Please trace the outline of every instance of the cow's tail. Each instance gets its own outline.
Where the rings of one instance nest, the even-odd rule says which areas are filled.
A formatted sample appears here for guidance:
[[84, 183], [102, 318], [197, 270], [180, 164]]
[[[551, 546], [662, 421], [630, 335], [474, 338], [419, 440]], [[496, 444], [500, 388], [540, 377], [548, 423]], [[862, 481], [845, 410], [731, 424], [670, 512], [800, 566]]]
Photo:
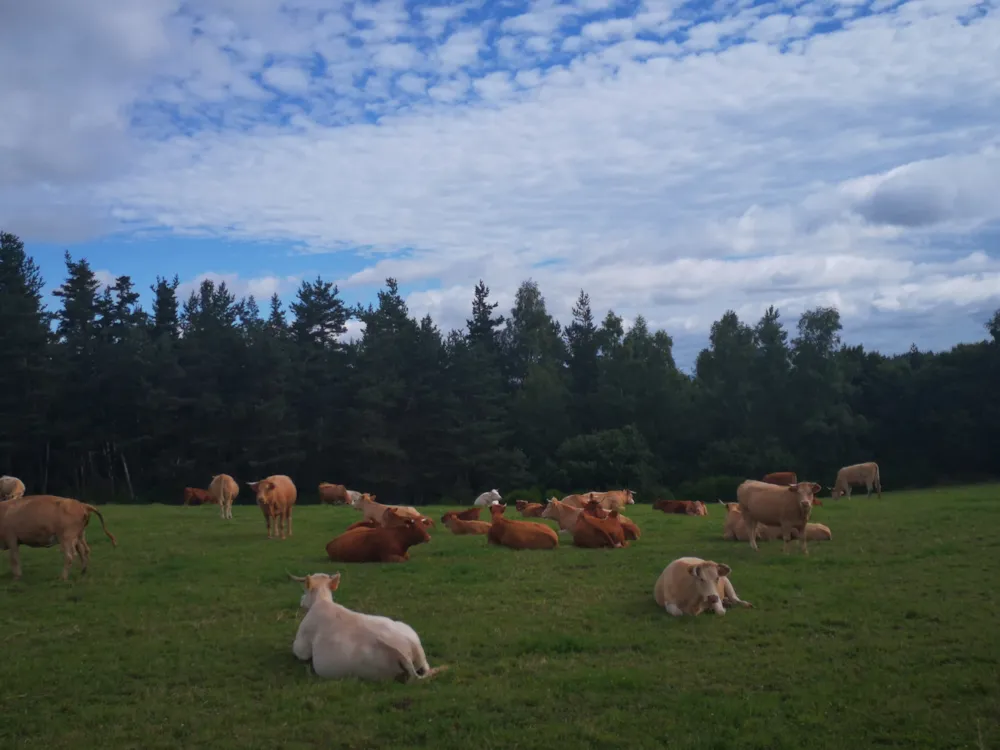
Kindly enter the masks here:
[[113, 546], [117, 547], [117, 541], [115, 537], [107, 528], [102, 514], [95, 506], [87, 504], [83, 504], [87, 511], [97, 515], [101, 522], [102, 528], [105, 533], [111, 541]]

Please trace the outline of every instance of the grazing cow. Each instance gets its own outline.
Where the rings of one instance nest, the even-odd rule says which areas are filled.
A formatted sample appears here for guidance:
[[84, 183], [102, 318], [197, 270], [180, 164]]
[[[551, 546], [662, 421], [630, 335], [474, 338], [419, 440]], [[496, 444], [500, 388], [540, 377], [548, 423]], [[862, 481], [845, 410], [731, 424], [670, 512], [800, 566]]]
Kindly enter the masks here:
[[444, 525], [456, 535], [467, 535], [488, 534], [492, 523], [478, 520], [464, 520], [458, 512], [454, 511], [448, 511], [442, 515], [441, 519]]
[[198, 488], [185, 487], [183, 491], [183, 506], [196, 506], [204, 504], [212, 504], [214, 499], [209, 491]]
[[586, 548], [621, 548], [627, 546], [624, 531], [619, 519], [617, 510], [613, 510], [607, 518], [600, 518], [585, 512], [581, 512], [572, 532], [574, 546]]
[[[332, 561], [347, 562], [403, 562], [409, 560], [408, 550], [411, 546], [429, 542], [431, 538], [423, 524], [414, 519], [397, 516], [389, 519], [389, 525], [371, 528], [354, 528], [331, 540], [326, 546], [327, 555]], [[395, 511], [390, 509], [389, 516], [396, 516]]]
[[299, 577], [288, 574], [292, 580], [304, 583], [304, 593], [300, 600], [300, 607], [308, 611], [299, 626], [292, 647], [293, 654], [301, 661], [310, 661], [314, 672], [320, 677], [329, 679], [356, 678], [367, 680], [395, 679], [403, 683], [411, 678], [426, 679], [446, 670], [448, 666], [430, 667], [418, 635], [409, 625], [393, 619], [356, 612], [334, 602], [331, 594], [340, 586], [341, 574], [337, 572], [332, 575], [316, 574]]
[[707, 515], [707, 508], [699, 501], [673, 500], [663, 500], [661, 499], [653, 503], [653, 509], [662, 511], [667, 514], [680, 514], [696, 516]]
[[517, 510], [525, 517], [541, 517], [541, 514], [544, 508], [544, 504], [538, 503], [530, 503], [524, 500], [517, 500], [515, 503]]
[[802, 482], [785, 487], [747, 479], [737, 489], [738, 505], [747, 525], [750, 545], [754, 551], [758, 549], [756, 541], [757, 530], [761, 524], [780, 525], [784, 542], [783, 552], [787, 552], [792, 529], [798, 529], [800, 545], [804, 554], [808, 554], [805, 527], [809, 520], [814, 493], [821, 489], [820, 485], [808, 482]]
[[66, 581], [75, 556], [78, 552], [81, 560], [81, 574], [85, 574], [88, 568], [90, 548], [85, 539], [85, 530], [92, 512], [99, 517], [103, 529], [113, 545], [118, 546], [115, 537], [107, 530], [103, 516], [96, 507], [73, 499], [49, 495], [33, 495], [0, 502], [0, 549], [8, 549], [13, 577], [16, 581], [22, 574], [19, 553], [19, 545], [37, 548], [47, 548], [59, 544], [64, 555], [64, 566], [60, 578]]
[[[737, 503], [726, 503], [727, 512], [723, 532], [723, 539], [729, 541], [749, 541], [749, 534], [745, 521], [740, 511]], [[806, 541], [828, 541], [832, 539], [832, 533], [828, 527], [822, 524], [810, 522], [806, 524]], [[782, 536], [780, 526], [760, 524], [758, 528], [757, 539], [767, 541], [777, 540]], [[798, 539], [799, 535], [797, 530], [792, 529], [792, 539]]]
[[541, 517], [555, 521], [559, 527], [559, 533], [564, 533], [571, 534], [575, 526], [580, 515], [584, 512], [582, 507], [578, 508], [566, 505], [564, 501], [560, 501], [553, 497], [547, 503], [542, 512]]
[[343, 485], [324, 482], [318, 485], [318, 493], [321, 504], [329, 504], [333, 505], [342, 504], [347, 504], [352, 501], [348, 494], [348, 489]]
[[213, 476], [208, 488], [208, 492], [213, 496], [215, 502], [219, 504], [220, 508], [220, 515], [223, 519], [232, 520], [232, 506], [234, 501], [239, 494], [240, 488], [237, 482], [229, 474], [221, 474]]
[[5, 475], [0, 478], [0, 501], [17, 499], [23, 496], [26, 490], [22, 481], [16, 477]]
[[867, 462], [843, 467], [838, 471], [834, 486], [830, 488], [832, 499], [836, 500], [843, 496], [851, 498], [851, 485], [865, 485], [867, 489], [866, 498], [870, 498], [873, 487], [877, 490], [877, 497], [881, 499], [881, 487], [879, 466], [874, 462]]
[[292, 511], [297, 498], [297, 490], [291, 479], [285, 475], [273, 475], [262, 480], [247, 483], [255, 493], [257, 503], [263, 512], [268, 532], [268, 539], [274, 538], [273, 534], [280, 531], [280, 538], [284, 539], [292, 534]]
[[783, 486], [789, 486], [797, 483], [797, 474], [794, 472], [783, 471], [779, 472], [774, 472], [766, 474], [761, 481], [772, 484]]
[[658, 606], [663, 607], [671, 616], [697, 615], [710, 609], [719, 615], [724, 615], [727, 607], [738, 604], [750, 609], [752, 603], [739, 599], [728, 577], [731, 572], [730, 566], [694, 557], [681, 557], [671, 562], [661, 573], [654, 586], [654, 598]]
[[385, 505], [375, 501], [375, 495], [363, 493], [350, 503], [353, 508], [362, 512], [365, 520], [374, 520], [384, 526], [382, 519], [386, 512], [391, 509], [401, 516], [413, 518], [418, 521], [423, 521], [425, 525], [434, 526], [433, 520], [425, 516], [412, 506]]
[[493, 489], [478, 496], [472, 505], [479, 507], [492, 505], [494, 503], [499, 503], [502, 501], [502, 497], [497, 489]]
[[558, 536], [554, 530], [542, 523], [509, 520], [504, 518], [503, 514], [507, 506], [500, 503], [495, 503], [490, 506], [491, 520], [491, 525], [487, 536], [488, 544], [496, 544], [519, 550], [526, 549], [553, 549], [559, 546]]
[[452, 511], [458, 519], [466, 521], [474, 521], [480, 519], [482, 508], [481, 506], [474, 506], [462, 511]]

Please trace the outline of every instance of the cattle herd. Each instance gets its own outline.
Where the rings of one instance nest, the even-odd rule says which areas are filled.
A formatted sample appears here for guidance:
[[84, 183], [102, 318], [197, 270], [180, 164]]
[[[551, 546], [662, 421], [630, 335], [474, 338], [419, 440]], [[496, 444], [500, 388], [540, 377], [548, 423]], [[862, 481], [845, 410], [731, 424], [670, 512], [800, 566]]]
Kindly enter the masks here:
[[[300, 605], [305, 611], [291, 650], [321, 677], [406, 680], [427, 678], [448, 667], [430, 668], [417, 633], [404, 623], [385, 617], [355, 612], [334, 602], [331, 594], [340, 586], [341, 574], [288, 575], [305, 586]], [[498, 490], [481, 493], [467, 510], [445, 512], [440, 520], [454, 535], [484, 535], [488, 543], [518, 550], [558, 548], [561, 534], [570, 537], [574, 546], [585, 548], [623, 548], [640, 538], [640, 528], [621, 511], [635, 501], [631, 489], [583, 493], [536, 504], [517, 499], [515, 507], [525, 519], [547, 519], [558, 524], [559, 532], [542, 522], [505, 518], [507, 506]], [[25, 484], [15, 477], [0, 476], [0, 549], [8, 549], [13, 579], [22, 577], [18, 546], [49, 547], [59, 544], [65, 557], [61, 578], [67, 580], [75, 556], [80, 556], [82, 575], [87, 572], [90, 550], [84, 534], [92, 513], [98, 516], [105, 534], [118, 546], [98, 508], [74, 499], [49, 495], [25, 495]], [[808, 522], [821, 485], [799, 481], [794, 472], [775, 472], [759, 480], [746, 479], [736, 490], [736, 503], [725, 503], [724, 540], [747, 541], [757, 551], [757, 539], [782, 539], [786, 553], [790, 540], [797, 539], [804, 554], [808, 554], [807, 542], [833, 539], [828, 526]], [[356, 563], [409, 561], [409, 547], [430, 541], [429, 530], [436, 522], [413, 507], [377, 503], [374, 495], [323, 482], [317, 487], [321, 503], [350, 505], [363, 516], [325, 546], [330, 561]], [[753, 606], [739, 598], [729, 578], [732, 569], [722, 563], [689, 556], [670, 561], [654, 584], [653, 595], [657, 605], [673, 616], [694, 615], [710, 610], [722, 616], [732, 605]], [[274, 475], [248, 484], [264, 516], [268, 539], [292, 537], [292, 512], [297, 496], [296, 484], [286, 475]], [[184, 487], [183, 505], [218, 504], [222, 519], [232, 519], [232, 506], [240, 487], [229, 474], [213, 475], [207, 489]], [[831, 498], [850, 497], [852, 486], [866, 486], [869, 498], [873, 488], [881, 499], [880, 473], [876, 462], [841, 467], [831, 490]], [[652, 507], [663, 512], [707, 516], [707, 505], [698, 501], [658, 500]], [[479, 520], [484, 508], [488, 509], [489, 521]]]

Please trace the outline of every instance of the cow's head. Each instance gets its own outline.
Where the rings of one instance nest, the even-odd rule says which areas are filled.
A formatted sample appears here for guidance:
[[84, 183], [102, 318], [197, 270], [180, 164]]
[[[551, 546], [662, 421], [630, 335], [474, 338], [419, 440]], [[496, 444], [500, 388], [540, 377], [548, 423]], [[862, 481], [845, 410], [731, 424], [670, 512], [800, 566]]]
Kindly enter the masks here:
[[515, 506], [518, 511], [522, 511], [528, 506], [528, 501], [521, 499], [515, 501]]
[[540, 515], [544, 518], [555, 519], [556, 517], [556, 511], [559, 501], [554, 497], [547, 501]]
[[413, 518], [405, 518], [400, 526], [404, 531], [405, 540], [411, 544], [416, 544], [429, 542], [431, 538], [427, 531], [424, 523]]
[[608, 511], [602, 506], [598, 500], [591, 498], [586, 504], [583, 509], [586, 514], [602, 519], [607, 518], [609, 515]]
[[273, 480], [267, 479], [247, 483], [255, 493], [258, 502], [267, 504], [270, 501], [272, 493], [276, 490], [276, 484]]
[[840, 497], [846, 495], [846, 490], [839, 487], [835, 485], [834, 487], [827, 487], [831, 492], [831, 499], [837, 500]]
[[290, 579], [304, 584], [304, 592], [300, 600], [300, 608], [309, 610], [318, 599], [332, 599], [332, 592], [338, 589], [341, 578], [340, 572], [336, 572], [331, 575], [320, 573], [300, 577], [287, 573]]
[[503, 515], [506, 509], [506, 504], [495, 501], [489, 506], [490, 509], [491, 517], [495, 518]]
[[797, 494], [802, 512], [807, 516], [813, 504], [814, 499], [814, 495], [822, 490], [822, 486], [812, 482], [800, 482], [788, 486], [788, 491]]
[[689, 574], [693, 579], [700, 598], [712, 605], [719, 604], [718, 587], [717, 589], [719, 579], [730, 574], [731, 570], [729, 566], [709, 560], [693, 565], [689, 569]]
[[635, 504], [634, 496], [634, 492], [630, 490], [626, 490], [625, 497], [625, 504]]

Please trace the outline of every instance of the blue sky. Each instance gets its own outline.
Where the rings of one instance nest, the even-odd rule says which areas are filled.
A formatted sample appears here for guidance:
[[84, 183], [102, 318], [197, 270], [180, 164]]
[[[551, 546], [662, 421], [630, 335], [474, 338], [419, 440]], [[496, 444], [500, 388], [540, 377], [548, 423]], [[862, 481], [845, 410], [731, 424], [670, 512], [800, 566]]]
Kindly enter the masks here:
[[329, 2], [325, 0], [37, 0], [0, 9], [0, 82], [8, 103], [0, 128], [0, 227], [22, 236], [52, 287], [63, 278], [63, 249], [87, 258], [104, 278], [129, 273], [144, 292], [157, 276], [179, 276], [187, 292], [202, 278], [224, 279], [239, 294], [290, 299], [301, 280], [320, 276], [338, 282], [347, 301], [371, 301], [386, 276], [396, 276], [415, 316], [429, 312], [445, 330], [464, 324], [476, 280], [483, 278], [506, 310], [521, 280], [537, 280], [553, 314], [565, 322], [581, 287], [590, 294], [598, 317], [611, 307], [630, 322], [638, 313], [673, 335], [680, 364], [689, 366], [715, 320], [729, 307], [750, 321], [774, 303], [791, 330], [802, 309], [831, 304], [841, 309], [847, 340], [889, 352], [983, 338], [982, 323], [1000, 304], [1000, 19], [996, 3], [961, 0], [753, 2], [574, 0], [570, 2]]

